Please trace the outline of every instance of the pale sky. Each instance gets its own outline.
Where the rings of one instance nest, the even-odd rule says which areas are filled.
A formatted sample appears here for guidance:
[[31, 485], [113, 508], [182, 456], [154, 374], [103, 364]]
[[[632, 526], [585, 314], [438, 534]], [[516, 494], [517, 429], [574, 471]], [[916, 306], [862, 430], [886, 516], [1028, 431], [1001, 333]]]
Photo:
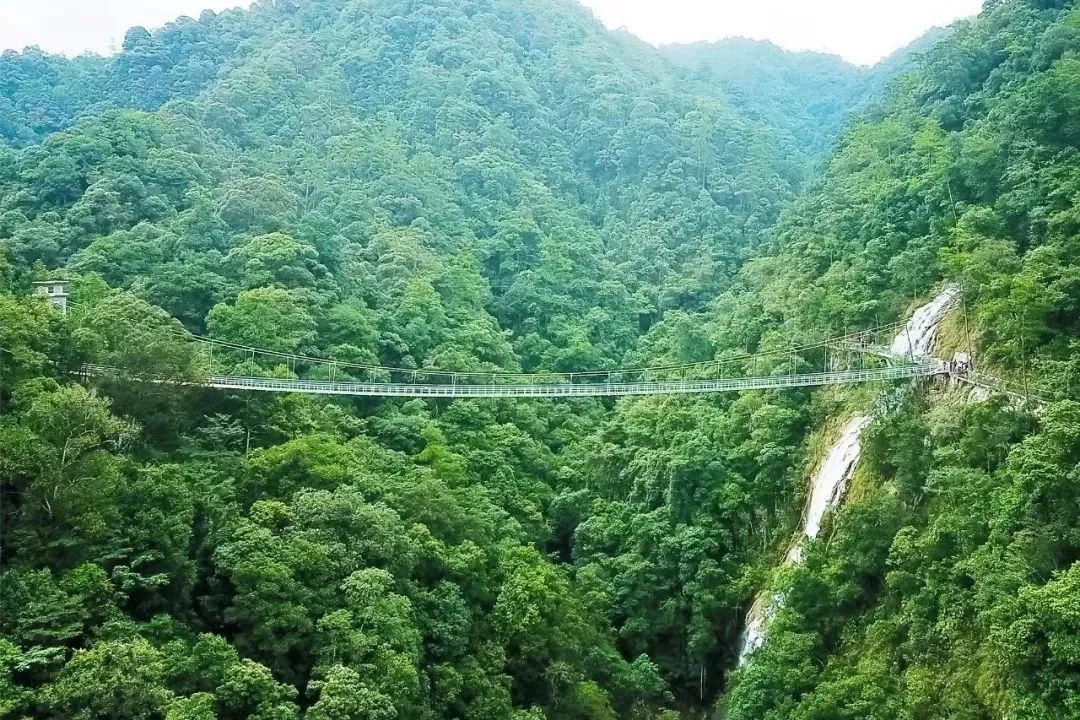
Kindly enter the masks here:
[[250, 0], [0, 0], [0, 49], [21, 49], [30, 45], [37, 45], [50, 52], [74, 55], [89, 51], [104, 54], [120, 49], [126, 31], [133, 26], [140, 25], [153, 29], [185, 15], [197, 18], [205, 8], [219, 11], [230, 8], [250, 6]]
[[738, 36], [770, 41], [789, 50], [812, 50], [832, 53], [858, 64], [872, 64], [913, 41], [932, 27], [946, 25], [959, 18], [978, 14], [983, 0], [584, 0], [583, 4], [592, 8], [595, 15], [609, 27], [623, 27], [654, 45], [716, 40]]
[[[855, 63], [869, 65], [919, 37], [926, 30], [978, 12], [982, 0], [582, 0], [609, 28], [623, 27], [652, 44], [717, 40], [737, 36], [766, 39], [790, 50], [817, 50], [838, 54]], [[203, 9], [222, 9], [250, 4], [248, 0], [0, 0], [0, 49], [38, 45], [49, 51], [74, 55], [88, 50], [105, 54], [120, 46], [127, 28], [137, 25], [155, 28], [183, 14], [197, 17]]]

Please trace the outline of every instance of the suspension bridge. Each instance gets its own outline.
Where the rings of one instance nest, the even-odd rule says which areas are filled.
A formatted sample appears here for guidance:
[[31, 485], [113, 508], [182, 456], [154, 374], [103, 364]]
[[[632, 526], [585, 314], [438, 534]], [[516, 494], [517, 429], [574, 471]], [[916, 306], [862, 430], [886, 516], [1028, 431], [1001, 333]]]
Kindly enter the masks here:
[[162, 369], [151, 362], [125, 366], [88, 364], [79, 373], [85, 377], [111, 377], [150, 383], [240, 391], [366, 397], [431, 398], [515, 398], [607, 397], [702, 394], [788, 388], [802, 388], [917, 379], [948, 375], [952, 369], [948, 362], [909, 354], [903, 357], [886, 353], [877, 338], [907, 328], [900, 323], [805, 345], [741, 355], [713, 361], [657, 367], [554, 373], [458, 372], [436, 368], [399, 368], [300, 355], [197, 336], [175, 328], [164, 330], [194, 346], [183, 366]]
[[[858, 370], [695, 380], [621, 382], [533, 383], [512, 384], [455, 382], [448, 384], [343, 381], [224, 375], [211, 375], [204, 381], [188, 381], [155, 377], [152, 382], [210, 387], [214, 389], [366, 397], [461, 398], [503, 398], [606, 397], [697, 394], [852, 384], [928, 377], [949, 374], [948, 364], [941, 361], [922, 362]], [[82, 374], [90, 376], [105, 376], [119, 373], [119, 369], [88, 364]]]

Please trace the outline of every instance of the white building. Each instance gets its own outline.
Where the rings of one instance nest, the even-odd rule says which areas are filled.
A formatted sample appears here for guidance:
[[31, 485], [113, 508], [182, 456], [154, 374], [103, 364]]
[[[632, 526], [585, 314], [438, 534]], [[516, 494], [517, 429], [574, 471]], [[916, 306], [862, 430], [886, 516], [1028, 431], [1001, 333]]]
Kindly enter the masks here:
[[67, 282], [60, 280], [33, 282], [36, 296], [48, 300], [66, 315], [69, 296]]

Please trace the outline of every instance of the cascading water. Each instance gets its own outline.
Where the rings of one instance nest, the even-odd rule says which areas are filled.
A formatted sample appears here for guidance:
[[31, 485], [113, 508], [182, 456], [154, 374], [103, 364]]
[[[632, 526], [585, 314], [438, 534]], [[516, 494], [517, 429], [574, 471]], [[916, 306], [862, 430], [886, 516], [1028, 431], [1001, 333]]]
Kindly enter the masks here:
[[961, 289], [955, 285], [949, 285], [929, 303], [919, 308], [914, 312], [903, 330], [896, 337], [890, 347], [890, 352], [897, 357], [913, 356], [917, 358], [930, 356], [937, 338], [937, 330], [945, 316], [955, 308], [961, 295]]
[[765, 625], [783, 605], [784, 599], [783, 594], [775, 594], [770, 597], [763, 595], [759, 596], [750, 610], [746, 619], [746, 626], [742, 636], [739, 657], [739, 664], [743, 665], [749, 655], [763, 645], [765, 640]]
[[[841, 501], [850, 480], [857, 466], [861, 450], [861, 435], [872, 419], [866, 415], [856, 415], [847, 421], [813, 478], [808, 501], [803, 516], [802, 532], [785, 557], [784, 565], [797, 565], [802, 562], [804, 545], [807, 539], [815, 539], [820, 531], [825, 514]], [[941, 322], [955, 307], [960, 296], [960, 288], [950, 284], [929, 303], [915, 310], [905, 327], [894, 340], [890, 347], [892, 353], [899, 357], [930, 357]], [[739, 656], [740, 665], [765, 642], [767, 622], [783, 607], [784, 599], [782, 594], [767, 594], [760, 595], [747, 615]]]
[[[796, 565], [801, 564], [805, 539], [817, 538], [826, 512], [838, 503], [845, 491], [848, 482], [856, 467], [861, 450], [860, 436], [872, 418], [865, 415], [857, 415], [848, 421], [813, 478], [809, 499], [803, 517], [802, 534], [789, 551], [785, 559], [785, 565]], [[783, 604], [783, 596], [778, 594], [766, 600], [763, 596], [758, 598], [748, 615], [740, 653], [740, 664], [751, 653], [763, 644], [765, 637], [765, 625]]]
[[787, 564], [799, 564], [802, 559], [804, 539], [815, 539], [818, 535], [826, 512], [837, 504], [845, 493], [848, 481], [855, 470], [861, 451], [861, 434], [871, 420], [871, 416], [857, 415], [846, 423], [838, 439], [833, 445], [813, 480], [809, 500], [803, 517], [803, 536], [791, 549], [786, 558]]

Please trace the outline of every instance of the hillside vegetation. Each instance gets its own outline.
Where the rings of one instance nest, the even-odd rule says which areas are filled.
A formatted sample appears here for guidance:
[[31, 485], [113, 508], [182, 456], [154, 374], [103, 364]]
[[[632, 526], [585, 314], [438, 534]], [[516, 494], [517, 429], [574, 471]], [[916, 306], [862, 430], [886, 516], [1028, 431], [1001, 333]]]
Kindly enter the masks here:
[[699, 43], [666, 46], [661, 50], [676, 63], [698, 73], [698, 79], [717, 85], [728, 92], [752, 114], [756, 114], [778, 129], [793, 151], [811, 158], [819, 158], [827, 153], [852, 114], [870, 93], [875, 74], [872, 70], [846, 63], [840, 57], [809, 52], [790, 53], [770, 43], [741, 39], [733, 39], [714, 43]]
[[696, 80], [721, 88], [753, 118], [758, 118], [776, 130], [778, 140], [788, 152], [806, 159], [812, 168], [832, 150], [835, 142], [852, 119], [882, 99], [890, 84], [917, 67], [926, 53], [950, 33], [949, 28], [933, 28], [917, 40], [870, 67], [853, 66], [837, 56], [811, 52], [788, 53], [772, 43], [736, 38], [715, 42], [668, 45], [661, 48], [662, 53], [678, 65], [691, 70]]
[[[29, 51], [0, 59], [0, 718], [333, 719], [884, 718], [1080, 717], [1077, 568], [1080, 441], [1076, 237], [1080, 13], [1064, 2], [996, 2], [917, 59], [893, 62], [874, 76], [892, 90], [850, 122], [865, 97], [846, 82], [866, 73], [833, 61], [737, 43], [724, 51], [778, 82], [768, 94], [685, 67], [623, 33], [608, 33], [580, 6], [564, 0], [279, 0], [128, 35], [117, 57], [67, 60]], [[786, 348], [896, 320], [945, 278], [965, 285], [966, 324], [982, 365], [1048, 400], [1039, 411], [1001, 399], [967, 407], [913, 387], [600, 401], [384, 401], [245, 394], [104, 378], [80, 383], [71, 372], [85, 361], [194, 379], [207, 368], [181, 330], [232, 343], [361, 364], [462, 371], [576, 371], [689, 363], [777, 350], [756, 371], [794, 372], [811, 362]], [[882, 391], [889, 409], [870, 428], [856, 494], [809, 550], [807, 564], [778, 578], [788, 600], [750, 664], [733, 671], [745, 611], [788, 545], [824, 428]], [[284, 376], [305, 369], [227, 351], [215, 359], [217, 371]], [[32, 280], [68, 279], [74, 304], [66, 317], [29, 296]]]
[[793, 327], [861, 327], [908, 305], [943, 276], [964, 285], [966, 302], [957, 332], [975, 337], [981, 367], [1013, 380], [1018, 392], [1044, 398], [1034, 416], [1006, 398], [969, 406], [917, 392], [896, 392], [868, 434], [856, 497], [832, 520], [832, 530], [779, 585], [787, 600], [763, 649], [737, 674], [722, 707], [725, 718], [1080, 718], [1080, 566], [1080, 477], [1080, 387], [1076, 371], [1080, 280], [1075, 222], [1080, 178], [1076, 172], [1080, 133], [1073, 120], [1079, 87], [1080, 12], [1067, 3], [996, 3], [929, 54], [921, 71], [905, 81], [882, 107], [847, 133], [818, 186], [786, 210], [767, 250], [746, 269], [761, 290], [733, 294], [716, 325], [730, 325], [738, 307], [751, 329], [766, 315]]

